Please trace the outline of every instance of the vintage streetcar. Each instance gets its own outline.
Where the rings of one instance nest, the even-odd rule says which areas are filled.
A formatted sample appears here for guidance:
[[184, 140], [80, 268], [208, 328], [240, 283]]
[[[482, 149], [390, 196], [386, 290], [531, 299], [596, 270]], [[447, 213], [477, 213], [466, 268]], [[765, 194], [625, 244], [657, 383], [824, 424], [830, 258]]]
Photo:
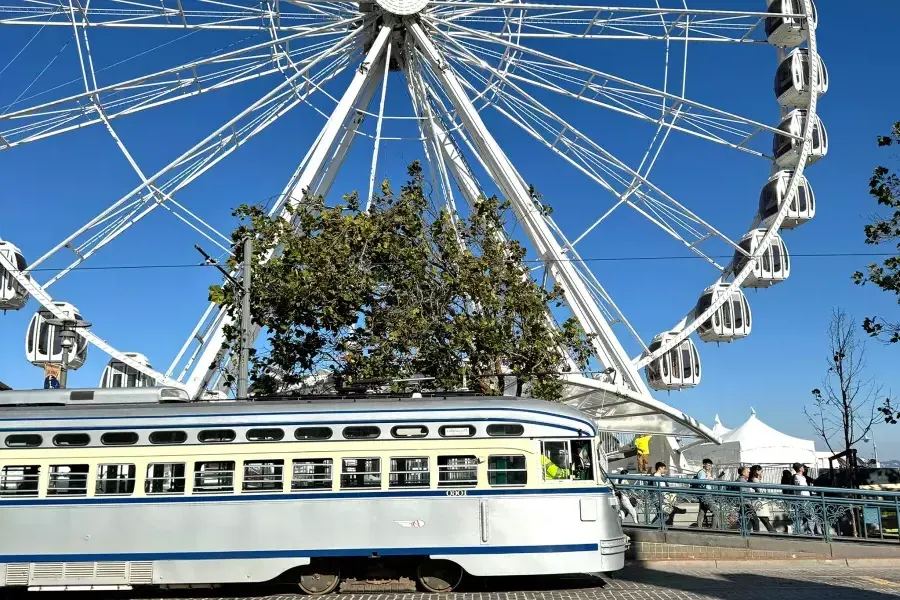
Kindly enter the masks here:
[[297, 398], [215, 402], [190, 401], [180, 389], [159, 387], [124, 389], [3, 391], [0, 398], [0, 585], [38, 590], [128, 589], [139, 586], [189, 586], [278, 580], [295, 582], [307, 594], [323, 594], [361, 584], [392, 589], [417, 583], [427, 591], [454, 590], [464, 575], [487, 576], [609, 572], [623, 567], [626, 544], [611, 487], [599, 462], [597, 428], [587, 415], [563, 405], [535, 400], [444, 395], [431, 397]]

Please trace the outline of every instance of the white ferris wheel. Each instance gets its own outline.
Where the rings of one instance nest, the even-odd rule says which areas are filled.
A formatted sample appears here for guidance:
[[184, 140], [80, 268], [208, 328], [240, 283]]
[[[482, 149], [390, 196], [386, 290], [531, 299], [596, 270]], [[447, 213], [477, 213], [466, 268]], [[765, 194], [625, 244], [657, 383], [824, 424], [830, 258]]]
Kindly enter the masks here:
[[[530, 0], [0, 0], [0, 37], [14, 43], [0, 44], [0, 84], [13, 94], [0, 97], [0, 159], [91, 130], [100, 133], [128, 173], [119, 195], [86, 205], [66, 235], [30, 257], [19, 248], [30, 247], [29, 231], [0, 229], [0, 310], [17, 311], [32, 297], [39, 305], [24, 334], [27, 359], [37, 366], [62, 361], [61, 331], [51, 320], [88, 319], [94, 326], [79, 330], [66, 359], [70, 370], [84, 365], [90, 345], [109, 357], [101, 387], [158, 385], [179, 386], [197, 398], [216, 389], [230, 358], [222, 348], [227, 315], [210, 303], [166, 370], [154, 368], [138, 348], [119, 348], [120, 326], [89, 310], [90, 297], [103, 288], [74, 287], [58, 298], [59, 282], [101, 255], [127, 250], [128, 238], [159, 213], [176, 218], [183, 228], [164, 242], [189, 246], [198, 241], [225, 255], [231, 250], [228, 229], [188, 202], [191, 187], [217, 174], [216, 165], [287, 123], [313, 133], [303, 147], [276, 150], [295, 158], [293, 176], [269, 205], [271, 215], [289, 215], [305, 190], [328, 197], [349, 168], [359, 175], [352, 185], [370, 197], [392, 143], [413, 142], [433, 186], [434, 200], [461, 212], [482, 193], [498, 193], [510, 202], [515, 218], [507, 234], [519, 238], [537, 260], [534, 276], [564, 287], [568, 311], [592, 337], [596, 361], [590, 373], [570, 373], [569, 403], [594, 412], [610, 429], [711, 434], [701, 424], [653, 397], [651, 390], [682, 390], [699, 385], [703, 373], [696, 342], [735, 342], [750, 335], [753, 324], [745, 288], [768, 288], [787, 279], [792, 265], [782, 234], [812, 219], [816, 202], [804, 168], [827, 154], [827, 135], [815, 109], [829, 82], [816, 45], [816, 10], [812, 0], [624, 0], [614, 7], [584, 0], [569, 4]], [[580, 251], [592, 237], [607, 235], [614, 215], [635, 214], [652, 234], [668, 240], [707, 268], [690, 305], [666, 305], [668, 326], [646, 340], [615, 301], [603, 276]], [[738, 160], [757, 166], [759, 198], [743, 189], [727, 192], [728, 213], [742, 213], [740, 229], [716, 227], [717, 214], [705, 215], [657, 180], [655, 168], [679, 138], [697, 149], [698, 170], [727, 173]], [[205, 97], [214, 98], [218, 125], [197, 139], [158, 142], [151, 161], [141, 156], [128, 121], [179, 110]], [[764, 105], [749, 106], [732, 86], [735, 55], [775, 84]], [[549, 189], [541, 201], [555, 209], [551, 216], [528, 191], [536, 165], [562, 178], [575, 177], [591, 186], [590, 198]], [[133, 294], [167, 296], [174, 307], [186, 305], [157, 283]], [[60, 56], [70, 56], [63, 78], [41, 86], [42, 77], [63, 62]], [[4, 197], [2, 211], [42, 209]], [[41, 47], [47, 37], [65, 42], [64, 51]], [[231, 199], [214, 207], [221, 214], [244, 200]], [[520, 167], [526, 142], [534, 159]], [[9, 75], [19, 67], [25, 76], [11, 83]], [[608, 129], [603, 118], [616, 119], [616, 129]]]

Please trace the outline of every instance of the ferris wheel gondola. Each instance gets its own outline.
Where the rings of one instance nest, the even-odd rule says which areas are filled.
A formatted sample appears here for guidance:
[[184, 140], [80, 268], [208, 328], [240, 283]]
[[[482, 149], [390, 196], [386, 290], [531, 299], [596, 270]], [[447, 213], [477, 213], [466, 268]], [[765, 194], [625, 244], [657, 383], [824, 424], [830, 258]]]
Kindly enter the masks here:
[[[798, 137], [806, 130], [807, 124], [810, 120], [808, 111], [801, 109], [794, 109], [781, 122], [778, 127], [779, 132], [773, 136], [773, 154], [776, 165], [781, 168], [796, 170], [800, 162], [804, 144]], [[828, 135], [820, 118], [816, 115], [812, 120], [812, 142], [805, 162], [807, 166], [825, 157], [828, 151]]]
[[[29, 296], [26, 290], [17, 280], [10, 271], [0, 264], [0, 310], [18, 310], [24, 307], [28, 300]], [[27, 264], [21, 251], [11, 243], [0, 240], [0, 252], [14, 268], [21, 272], [26, 269]]]
[[[51, 322], [55, 317], [49, 310], [42, 308], [34, 314], [29, 325], [26, 338], [26, 357], [33, 365], [41, 367], [47, 364], [64, 364], [64, 355], [62, 329]], [[84, 365], [88, 354], [88, 343], [84, 336], [76, 333], [73, 344], [69, 351], [66, 363], [68, 370], [76, 370]], [[72, 304], [65, 302], [54, 302], [54, 306], [64, 314], [67, 320], [75, 322], [83, 320], [78, 310]]]
[[769, 244], [765, 246], [764, 241], [769, 230], [761, 228], [747, 233], [738, 245], [740, 249], [735, 252], [733, 266], [734, 272], [740, 272], [750, 265], [751, 261], [749, 257], [760, 254], [759, 258], [753, 263], [749, 276], [744, 280], [743, 287], [758, 288], [767, 288], [787, 280], [790, 273], [790, 258], [784, 241], [777, 233], [772, 236]]
[[[99, 386], [101, 388], [122, 388], [153, 387], [156, 383], [154, 379], [132, 366], [114, 358], [110, 360], [103, 372]], [[125, 356], [145, 367], [152, 369], [149, 359], [144, 355], [139, 353], [125, 352]]]
[[[761, 191], [759, 201], [759, 218], [762, 226], [769, 227], [780, 214], [785, 202], [787, 193], [793, 172], [788, 170], [781, 170], [772, 175]], [[800, 181], [795, 194], [780, 225], [781, 229], [793, 229], [809, 221], [814, 218], [816, 209], [815, 196], [811, 187], [805, 176], [801, 176]]]
[[[798, 108], [807, 107], [812, 93], [811, 60], [808, 48], [797, 48], [787, 55], [777, 68], [774, 85], [775, 95], [780, 105], [785, 107]], [[829, 85], [828, 73], [823, 60], [817, 61], [819, 71], [816, 87], [816, 92], [819, 97], [827, 92]]]
[[750, 334], [752, 326], [752, 320], [750, 307], [745, 295], [740, 289], [732, 290], [727, 283], [719, 283], [706, 289], [699, 299], [695, 309], [695, 314], [703, 314], [720, 295], [728, 295], [730, 300], [721, 305], [719, 309], [697, 329], [698, 336], [705, 342], [732, 342], [746, 337]]
[[765, 28], [767, 39], [772, 45], [784, 47], [795, 47], [809, 40], [809, 30], [816, 27], [818, 17], [817, 10], [814, 3], [810, 1], [812, 10], [810, 18], [806, 18], [805, 0], [767, 0], [769, 13], [777, 16], [766, 17]]

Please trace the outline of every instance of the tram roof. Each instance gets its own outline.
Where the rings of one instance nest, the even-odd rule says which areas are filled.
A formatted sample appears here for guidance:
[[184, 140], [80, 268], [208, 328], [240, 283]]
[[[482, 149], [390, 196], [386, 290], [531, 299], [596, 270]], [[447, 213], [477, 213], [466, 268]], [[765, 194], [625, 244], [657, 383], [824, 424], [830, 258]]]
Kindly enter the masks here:
[[126, 388], [122, 389], [72, 390], [32, 390], [0, 392], [0, 420], [29, 421], [77, 420], [147, 418], [156, 419], [203, 417], [212, 416], [230, 418], [245, 416], [250, 417], [277, 414], [289, 418], [293, 413], [318, 421], [344, 419], [346, 415], [353, 415], [355, 419], [365, 419], [367, 415], [413, 414], [420, 419], [431, 413], [440, 413], [440, 420], [457, 421], [471, 419], [479, 413], [505, 412], [509, 417], [519, 412], [522, 420], [576, 421], [593, 433], [597, 428], [588, 414], [564, 404], [542, 400], [502, 396], [496, 397], [461, 393], [422, 394], [419, 398], [406, 395], [286, 396], [247, 400], [185, 401], [173, 396], [168, 400], [159, 400], [160, 391], [173, 388]]

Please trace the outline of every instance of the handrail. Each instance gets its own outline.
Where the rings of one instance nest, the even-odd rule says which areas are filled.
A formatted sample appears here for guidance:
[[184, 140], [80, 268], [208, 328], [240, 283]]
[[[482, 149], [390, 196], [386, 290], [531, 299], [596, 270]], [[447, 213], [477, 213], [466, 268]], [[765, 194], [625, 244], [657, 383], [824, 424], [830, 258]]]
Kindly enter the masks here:
[[[610, 474], [610, 478], [615, 487], [624, 526], [664, 530], [671, 529], [712, 530], [739, 534], [743, 536], [786, 535], [825, 540], [889, 541], [900, 544], [900, 492], [811, 486], [801, 486], [708, 479], [700, 480], [684, 477], [665, 477]], [[712, 514], [712, 525], [707, 529], [706, 522]]]

